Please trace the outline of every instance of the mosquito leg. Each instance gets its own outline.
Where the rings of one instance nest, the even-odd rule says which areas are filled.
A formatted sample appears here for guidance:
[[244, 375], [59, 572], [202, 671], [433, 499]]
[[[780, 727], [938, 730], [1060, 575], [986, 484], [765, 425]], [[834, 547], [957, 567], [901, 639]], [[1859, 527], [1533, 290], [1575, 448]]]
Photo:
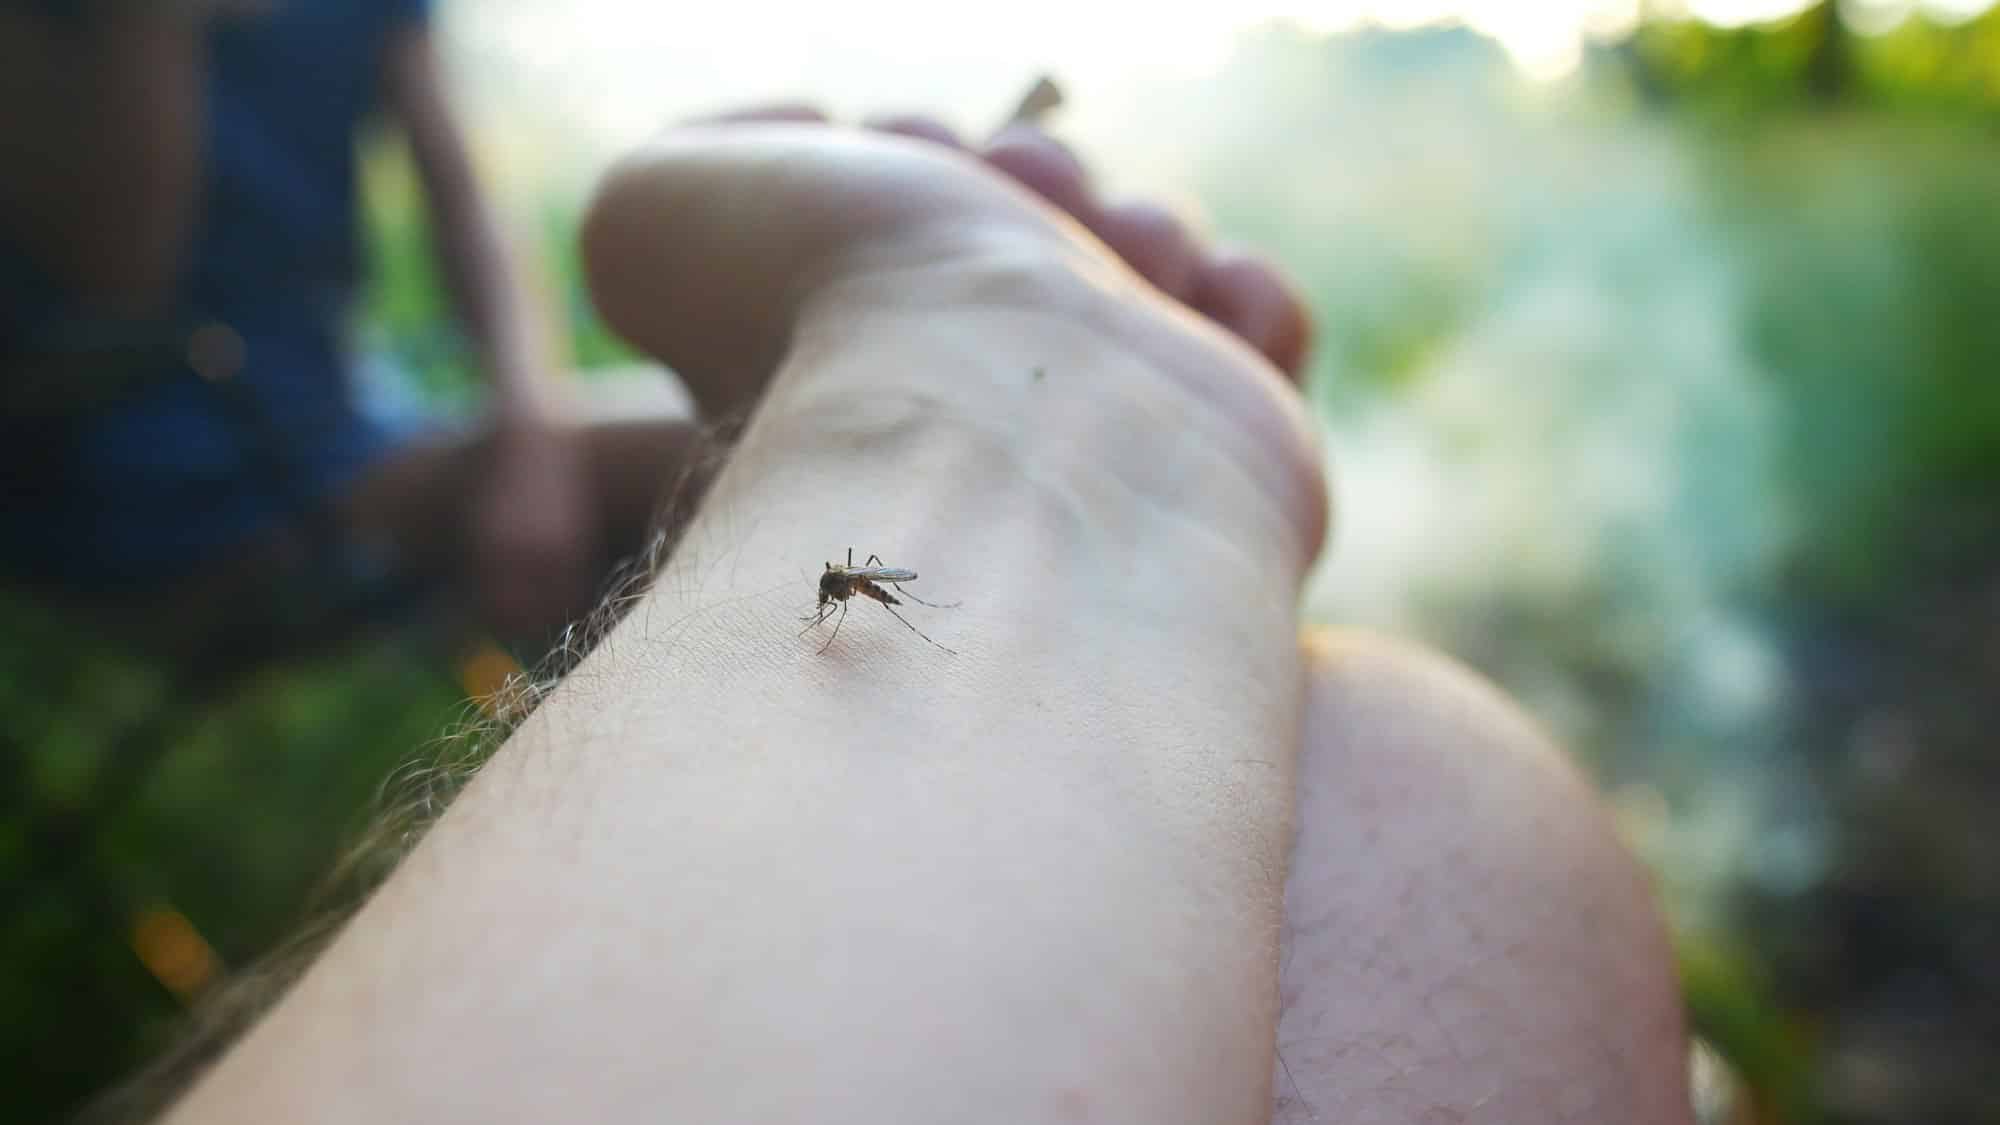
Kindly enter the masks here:
[[936, 647], [950, 655], [957, 655], [957, 653], [929, 637], [892, 608], [885, 604], [884, 608], [894, 616], [913, 632]]
[[913, 594], [906, 586], [898, 586], [899, 591], [903, 596], [908, 597], [914, 601], [932, 608], [959, 608], [963, 602], [958, 602], [943, 604], [931, 603]]
[[799, 636], [804, 635], [818, 625], [824, 622], [833, 612], [833, 608], [831, 604], [811, 616], [805, 619], [808, 623], [805, 628], [800, 631]]
[[829, 648], [838, 634], [841, 624], [843, 624], [848, 605], [846, 601], [842, 601], [839, 617], [836, 621], [836, 626], [828, 640], [818, 652], [823, 653]]
[[[864, 566], [870, 566], [883, 563], [884, 562], [879, 555], [871, 554], [864, 563]], [[850, 553], [850, 565], [851, 563], [851, 551]]]

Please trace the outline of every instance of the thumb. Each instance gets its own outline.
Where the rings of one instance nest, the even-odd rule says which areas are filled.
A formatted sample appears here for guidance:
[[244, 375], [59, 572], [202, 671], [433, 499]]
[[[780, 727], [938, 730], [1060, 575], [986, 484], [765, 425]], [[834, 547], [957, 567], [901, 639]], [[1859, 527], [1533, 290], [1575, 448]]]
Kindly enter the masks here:
[[594, 300], [609, 325], [629, 343], [663, 361], [685, 380], [708, 418], [728, 415], [749, 406], [788, 346], [794, 321], [814, 294], [861, 262], [911, 264], [910, 256], [948, 254], [997, 235], [1072, 237], [1070, 220], [967, 155], [906, 138], [794, 121], [713, 121], [674, 129], [613, 169], [597, 190], [582, 231], [583, 260]]

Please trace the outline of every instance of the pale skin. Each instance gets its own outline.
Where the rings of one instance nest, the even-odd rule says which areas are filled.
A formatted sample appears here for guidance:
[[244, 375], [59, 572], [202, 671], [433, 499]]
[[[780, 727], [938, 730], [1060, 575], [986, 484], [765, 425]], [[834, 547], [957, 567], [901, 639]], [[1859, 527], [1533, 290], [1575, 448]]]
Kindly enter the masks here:
[[[293, 990], [174, 1109], [172, 1121], [602, 1121], [1687, 1122], [1684, 1046], [1667, 942], [1643, 880], [1579, 777], [1512, 704], [1436, 655], [1372, 637], [1296, 630], [1298, 587], [1323, 542], [1326, 493], [1301, 400], [1281, 376], [1304, 341], [1299, 314], [1267, 269], [1215, 257], [1168, 222], [1143, 244], [1084, 198], [1064, 214], [948, 149], [815, 127], [735, 124], [677, 131], [618, 169], [595, 203], [585, 243], [598, 303], [625, 335], [687, 374], [698, 399], [748, 394], [756, 416], [653, 590], [521, 728]], [[861, 604], [831, 649], [797, 633], [823, 564], [850, 546], [920, 572], [921, 625], [958, 654], [948, 657]]]

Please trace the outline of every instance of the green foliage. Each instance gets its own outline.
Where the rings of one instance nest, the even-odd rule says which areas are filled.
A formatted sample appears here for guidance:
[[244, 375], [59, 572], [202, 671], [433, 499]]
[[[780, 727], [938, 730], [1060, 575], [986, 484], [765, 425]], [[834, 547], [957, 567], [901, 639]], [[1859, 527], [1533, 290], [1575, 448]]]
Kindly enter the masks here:
[[1800, 15], [1773, 23], [1722, 30], [1693, 20], [1659, 20], [1644, 25], [1627, 47], [1651, 91], [1682, 106], [1729, 113], [1766, 112], [1809, 104], [1867, 105], [1899, 112], [1991, 120], [2000, 107], [2000, 9], [1990, 8], [1963, 23], [1944, 23], [1920, 11], [1881, 35], [1860, 35], [1832, 14], [1840, 5], [1824, 0]]
[[[2000, 171], [1962, 127], [1912, 123], [1876, 113], [1720, 134], [1709, 139], [1722, 208], [1751, 269], [1747, 332], [1786, 407], [1788, 476], [1806, 508], [1790, 574], [1800, 589], [1847, 597], [1880, 596], [1898, 580], [1903, 560], [1883, 546], [1909, 537], [1929, 512], [1919, 496], [1942, 501], [1975, 495], [2000, 478], [2000, 335], [1991, 327], [2000, 323], [2000, 225], [1992, 221], [1990, 201], [2000, 192]], [[1989, 522], [1966, 533], [1991, 534]]]
[[1834, 31], [1817, 12], [1774, 25], [1721, 29], [1692, 20], [1655, 22], [1644, 27], [1629, 46], [1652, 80], [1671, 93], [1704, 108], [1743, 111], [1795, 104], [1807, 96], [1809, 68], [1817, 51], [1824, 49]]
[[195, 705], [179, 694], [179, 669], [156, 664], [116, 639], [79, 632], [73, 616], [11, 594], [0, 602], [0, 694], [14, 801], [0, 831], [0, 884], [7, 892], [6, 926], [0, 926], [0, 985], [0, 1055], [11, 1111], [39, 1120], [137, 1066], [176, 1030], [183, 1008], [133, 953], [133, 927], [146, 910], [168, 906], [189, 918], [226, 967], [243, 968], [295, 932], [315, 909], [313, 893], [343, 847], [365, 826], [383, 783], [397, 766], [418, 757], [462, 710], [448, 660], [414, 631], [359, 644], [330, 659], [269, 670], [212, 706]]
[[1731, 1063], [1754, 1094], [1765, 1119], [1797, 1125], [1817, 1120], [1810, 1089], [1813, 1057], [1808, 1033], [1787, 1021], [1754, 951], [1737, 946], [1720, 937], [1685, 937], [1678, 943], [1677, 958], [1692, 1031], [1706, 1040]]

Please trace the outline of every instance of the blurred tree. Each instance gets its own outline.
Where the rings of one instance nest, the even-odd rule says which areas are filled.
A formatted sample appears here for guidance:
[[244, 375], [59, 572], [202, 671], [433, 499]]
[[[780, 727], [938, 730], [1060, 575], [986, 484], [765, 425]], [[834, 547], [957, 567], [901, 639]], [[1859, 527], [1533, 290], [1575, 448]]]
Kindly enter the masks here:
[[1990, 7], [1963, 22], [1947, 23], [1921, 10], [1879, 34], [1858, 35], [1836, 0], [1823, 0], [1784, 20], [1723, 29], [1691, 19], [1665, 18], [1650, 21], [1610, 52], [1627, 67], [1636, 90], [1649, 102], [1748, 112], [1767, 111], [1797, 104], [1830, 108], [1868, 106], [1958, 114], [1990, 119], [2000, 108], [2000, 7]]
[[1854, 71], [1848, 30], [1833, 0], [1819, 0], [1798, 17], [1798, 32], [1807, 42], [1803, 79], [1809, 95], [1819, 103], [1830, 104], [1846, 102], [1854, 94]]

